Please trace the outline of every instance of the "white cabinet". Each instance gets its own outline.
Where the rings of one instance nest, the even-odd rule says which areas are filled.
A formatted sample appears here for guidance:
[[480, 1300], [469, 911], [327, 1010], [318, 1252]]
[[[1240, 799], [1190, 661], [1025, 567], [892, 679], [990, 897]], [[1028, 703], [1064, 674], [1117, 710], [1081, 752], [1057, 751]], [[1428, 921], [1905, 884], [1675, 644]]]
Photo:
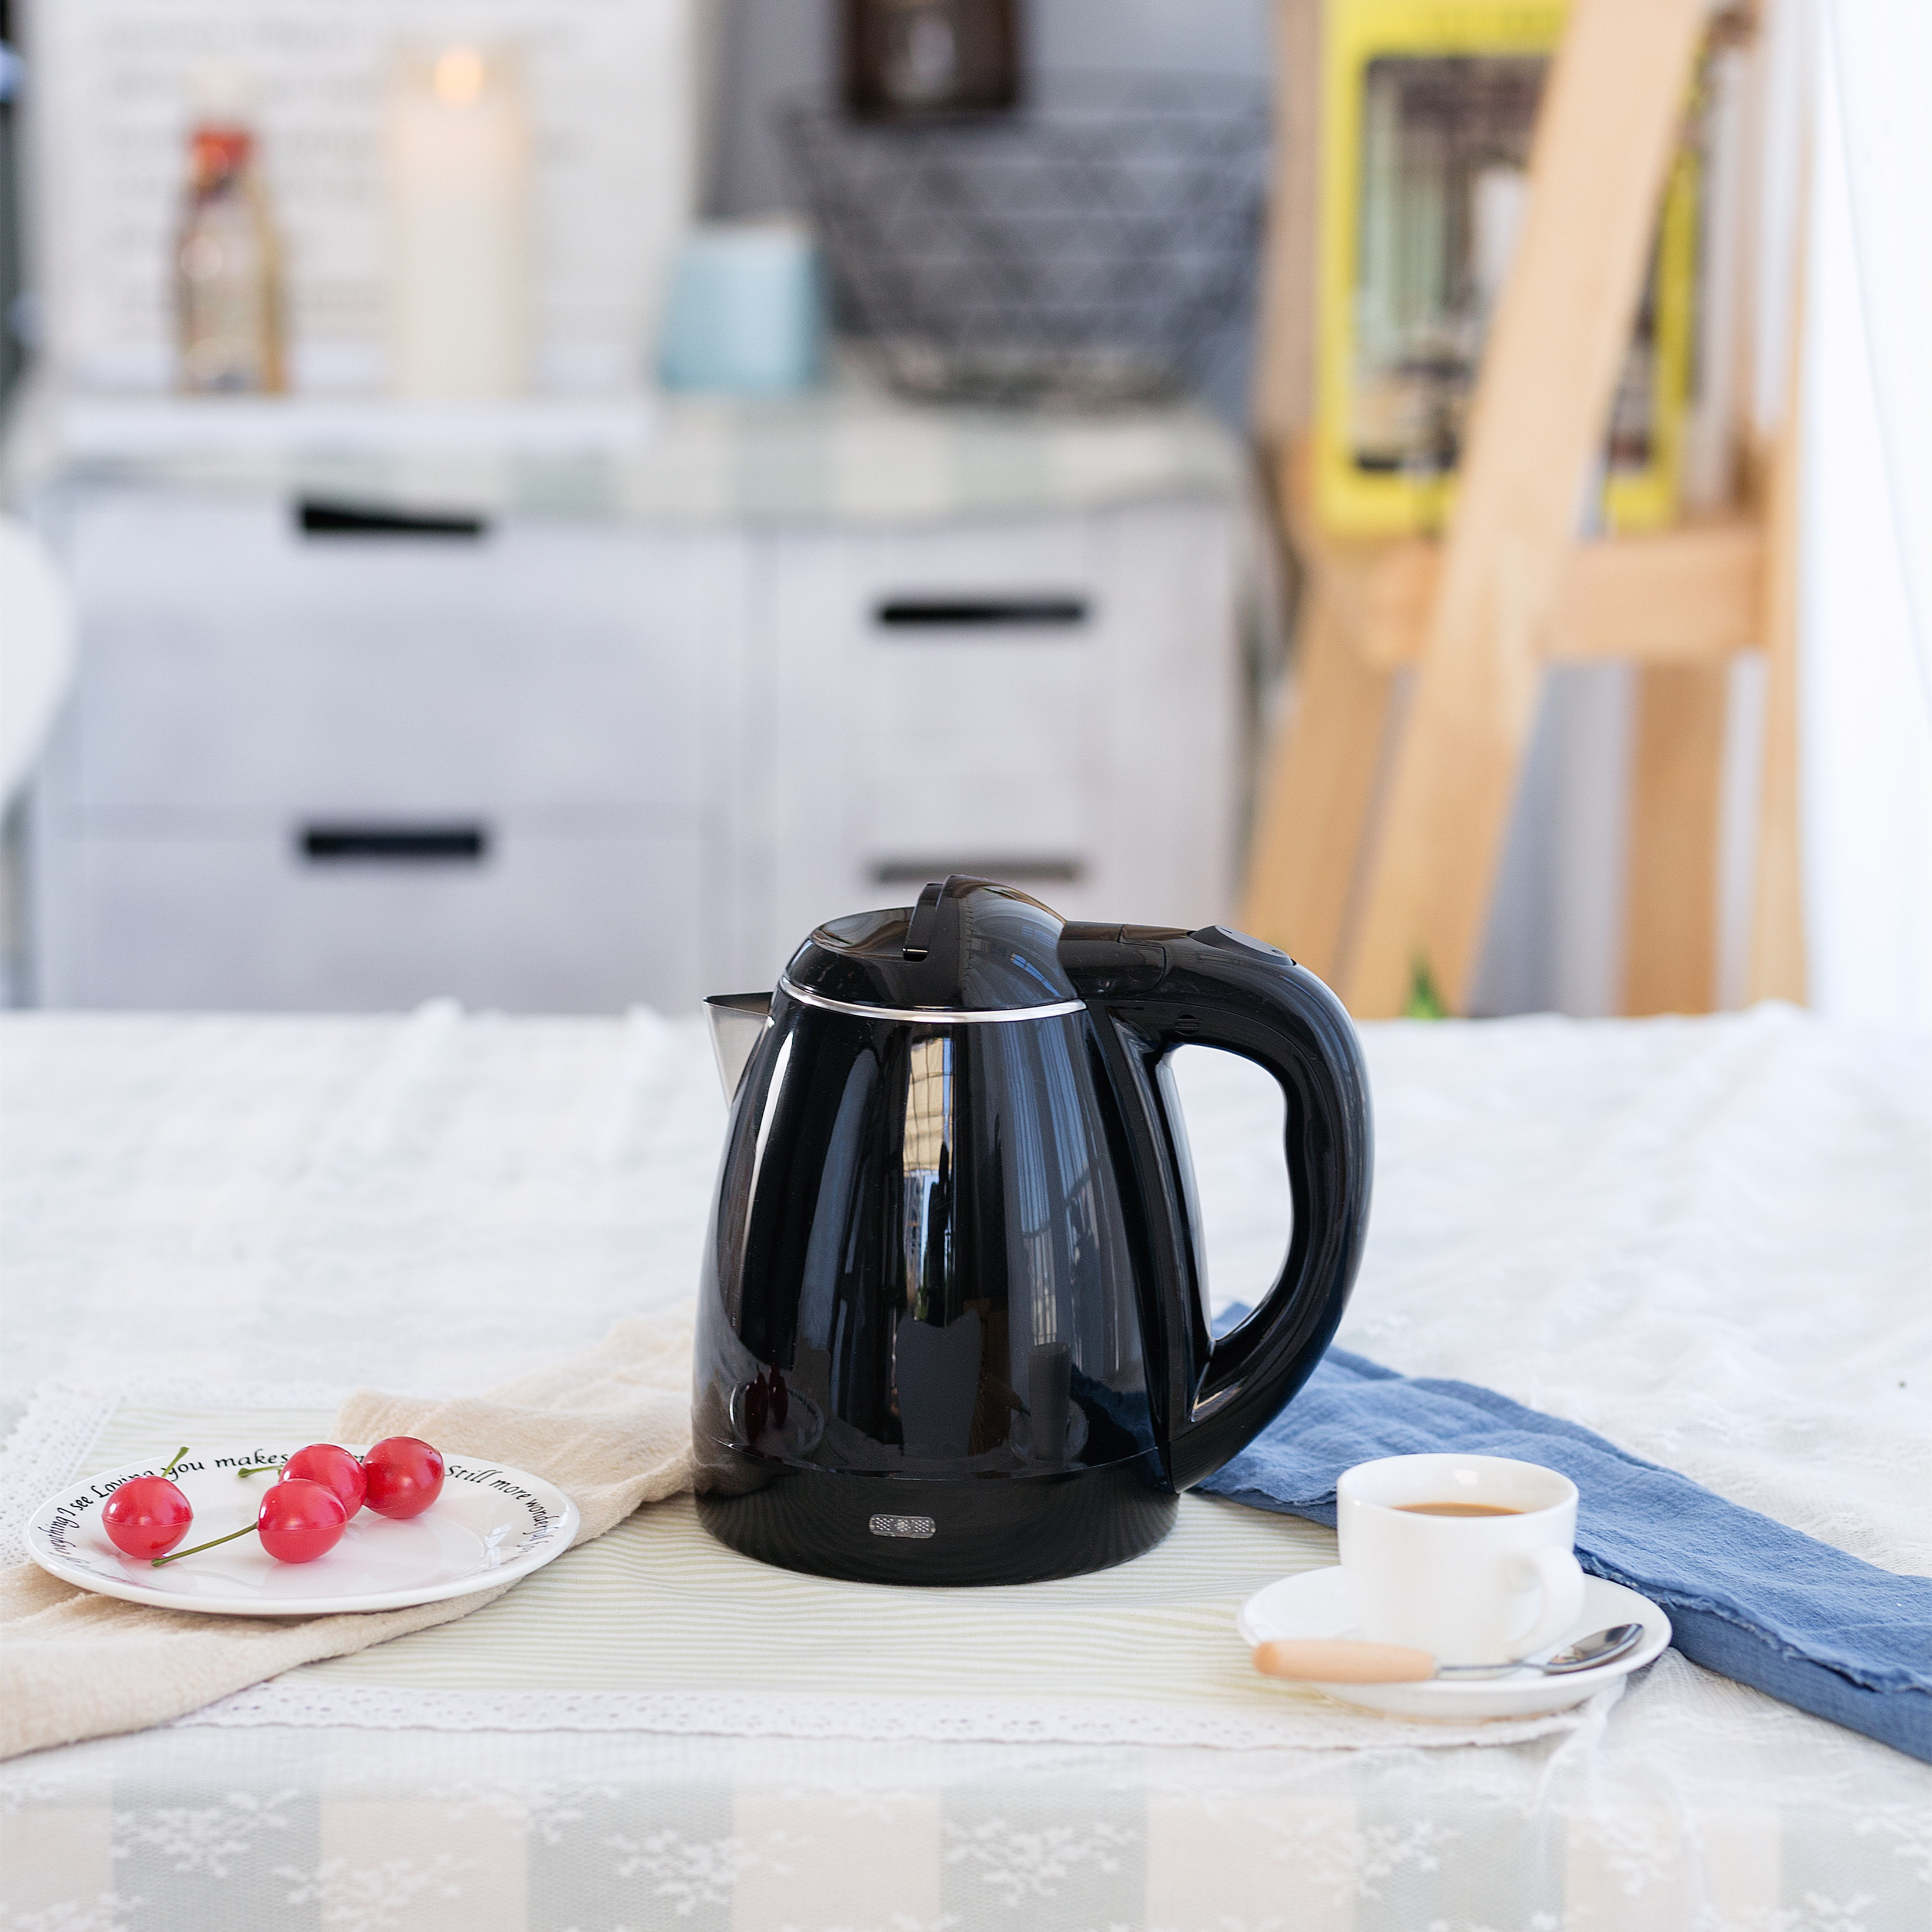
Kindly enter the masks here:
[[472, 1004], [558, 1011], [688, 1006], [743, 966], [740, 907], [713, 886], [736, 868], [746, 568], [744, 540], [729, 530], [664, 534], [623, 524], [507, 519], [463, 535], [417, 530], [308, 531], [293, 506], [175, 491], [82, 490], [56, 520], [82, 619], [80, 674], [36, 795], [36, 995], [49, 1004], [116, 1006], [384, 1009], [446, 992]]
[[652, 833], [614, 821], [528, 823], [514, 814], [491, 824], [488, 851], [476, 861], [310, 861], [276, 823], [149, 836], [115, 830], [91, 832], [61, 850], [68, 922], [49, 998], [110, 1007], [325, 1010], [389, 1010], [442, 993], [476, 1007], [562, 1012], [609, 1010], [642, 1000], [670, 1011], [688, 1008], [710, 991], [704, 938], [706, 842], [697, 835]]
[[704, 686], [716, 652], [734, 647], [741, 546], [728, 536], [667, 538], [622, 526], [507, 521], [470, 535], [305, 533], [287, 506], [125, 491], [86, 502], [67, 550], [84, 617], [86, 656], [77, 802], [87, 812], [232, 811], [294, 805], [346, 812], [574, 808], [689, 808], [704, 797]]
[[1011, 878], [1072, 916], [1200, 923], [1230, 908], [1241, 734], [1232, 512], [1207, 501], [877, 532], [508, 518], [464, 532], [309, 529], [292, 505], [181, 488], [67, 488], [47, 517], [73, 572], [82, 621], [80, 674], [35, 794], [35, 994], [48, 1004], [191, 1008], [388, 1009], [439, 994], [518, 1010], [686, 1010], [707, 992], [763, 986], [818, 920], [912, 897], [926, 878], [971, 868]]
[[1171, 502], [1015, 526], [856, 537], [791, 536], [773, 542], [769, 643], [772, 712], [768, 816], [779, 934], [799, 939], [830, 908], [905, 902], [925, 880], [955, 871], [979, 871], [1021, 884], [1070, 916], [1196, 924], [1228, 916], [1232, 901], [1242, 742], [1233, 518], [1224, 506]]

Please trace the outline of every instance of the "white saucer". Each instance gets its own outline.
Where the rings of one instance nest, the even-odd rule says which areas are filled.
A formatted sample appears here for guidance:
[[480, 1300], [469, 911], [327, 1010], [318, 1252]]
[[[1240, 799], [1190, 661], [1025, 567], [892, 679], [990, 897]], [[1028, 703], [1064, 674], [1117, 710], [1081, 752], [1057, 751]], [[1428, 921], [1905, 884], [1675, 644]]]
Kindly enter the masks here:
[[[359, 1511], [332, 1551], [307, 1564], [279, 1563], [251, 1536], [161, 1568], [117, 1551], [100, 1525], [100, 1509], [119, 1479], [160, 1472], [166, 1457], [127, 1466], [62, 1490], [36, 1510], [26, 1530], [26, 1552], [40, 1566], [69, 1583], [126, 1600], [209, 1614], [290, 1616], [400, 1608], [487, 1590], [527, 1575], [568, 1548], [580, 1521], [575, 1504], [543, 1478], [509, 1467], [449, 1456], [439, 1500], [420, 1516], [400, 1522]], [[184, 1549], [251, 1524], [271, 1477], [238, 1478], [236, 1468], [253, 1462], [284, 1461], [302, 1444], [221, 1445], [188, 1456], [173, 1475], [195, 1511]]]
[[[1641, 1622], [1645, 1635], [1634, 1650], [1600, 1666], [1562, 1676], [1542, 1676], [1526, 1670], [1494, 1677], [1451, 1678], [1390, 1684], [1326, 1684], [1312, 1687], [1339, 1701], [1392, 1715], [1450, 1721], [1537, 1716], [1559, 1712], [1584, 1701], [1608, 1682], [1646, 1666], [1668, 1646], [1672, 1632], [1667, 1616], [1656, 1604], [1624, 1587], [1586, 1576], [1583, 1608], [1570, 1633], [1538, 1655], [1546, 1657], [1577, 1639], [1615, 1624]], [[1269, 1640], [1350, 1637], [1358, 1634], [1342, 1568], [1330, 1566], [1284, 1578], [1250, 1598], [1238, 1616], [1238, 1629], [1250, 1647]]]

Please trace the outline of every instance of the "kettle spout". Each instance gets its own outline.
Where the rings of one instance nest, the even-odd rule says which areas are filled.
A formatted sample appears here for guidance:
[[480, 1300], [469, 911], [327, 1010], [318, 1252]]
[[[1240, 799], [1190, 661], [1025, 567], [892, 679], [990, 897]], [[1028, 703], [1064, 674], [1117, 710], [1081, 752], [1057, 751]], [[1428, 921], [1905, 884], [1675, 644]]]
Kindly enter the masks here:
[[718, 1070], [728, 1107], [734, 1099], [749, 1059], [770, 1021], [772, 992], [710, 996], [705, 1003]]

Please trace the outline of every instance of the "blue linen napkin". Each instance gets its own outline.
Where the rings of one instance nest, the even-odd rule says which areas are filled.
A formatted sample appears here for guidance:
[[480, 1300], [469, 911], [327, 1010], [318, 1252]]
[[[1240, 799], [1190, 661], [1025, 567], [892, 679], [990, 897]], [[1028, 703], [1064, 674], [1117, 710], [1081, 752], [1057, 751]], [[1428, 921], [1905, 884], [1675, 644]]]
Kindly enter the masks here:
[[[1246, 1504], [1335, 1525], [1336, 1479], [1354, 1464], [1385, 1456], [1448, 1451], [1494, 1454], [1539, 1463], [1568, 1474], [1580, 1492], [1576, 1556], [1586, 1571], [1636, 1590], [1662, 1605], [1671, 1618], [1676, 1648], [1696, 1664], [1932, 1762], [1932, 1578], [1892, 1574], [1719, 1496], [1672, 1472], [1631, 1456], [1593, 1432], [1461, 1381], [1405, 1377], [1354, 1354], [1332, 1348], [1299, 1394], [1264, 1432], [1201, 1489]], [[1216, 1324], [1222, 1332], [1248, 1311], [1235, 1308]]]

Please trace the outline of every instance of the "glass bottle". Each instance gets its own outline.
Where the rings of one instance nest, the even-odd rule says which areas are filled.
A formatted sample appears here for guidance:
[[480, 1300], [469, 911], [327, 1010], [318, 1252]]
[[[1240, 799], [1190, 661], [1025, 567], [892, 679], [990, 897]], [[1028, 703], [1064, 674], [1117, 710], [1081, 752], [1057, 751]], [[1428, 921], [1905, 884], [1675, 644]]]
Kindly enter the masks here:
[[188, 178], [174, 261], [181, 389], [189, 393], [280, 393], [286, 386], [279, 247], [257, 161], [256, 137], [237, 98], [242, 90], [225, 70], [219, 75], [199, 76], [197, 110], [189, 142]]

